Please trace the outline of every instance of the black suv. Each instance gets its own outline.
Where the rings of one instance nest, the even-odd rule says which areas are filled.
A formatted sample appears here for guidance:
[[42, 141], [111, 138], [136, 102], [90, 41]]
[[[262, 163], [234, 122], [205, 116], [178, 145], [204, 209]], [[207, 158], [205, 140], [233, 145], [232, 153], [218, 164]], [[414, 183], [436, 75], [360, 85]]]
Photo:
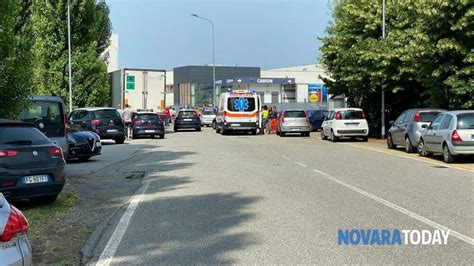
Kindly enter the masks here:
[[174, 122], [174, 131], [176, 132], [180, 130], [181, 129], [188, 129], [192, 128], [198, 131], [201, 131], [201, 121], [197, 114], [194, 110], [180, 110]]
[[76, 131], [92, 131], [98, 134], [101, 139], [113, 139], [118, 144], [123, 144], [125, 140], [125, 129], [123, 121], [119, 112], [114, 108], [103, 107], [105, 108], [82, 108], [74, 110], [69, 116], [69, 126]]

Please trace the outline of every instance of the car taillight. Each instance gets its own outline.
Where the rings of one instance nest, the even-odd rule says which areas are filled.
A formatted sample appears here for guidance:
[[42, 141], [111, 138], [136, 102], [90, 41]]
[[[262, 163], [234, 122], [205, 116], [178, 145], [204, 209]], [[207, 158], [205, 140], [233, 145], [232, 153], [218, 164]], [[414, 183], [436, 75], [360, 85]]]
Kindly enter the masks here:
[[335, 120], [336, 119], [337, 120], [341, 120], [342, 119], [341, 114], [341, 112], [340, 111], [336, 112]]
[[414, 116], [413, 121], [418, 122], [422, 121], [421, 120], [421, 117], [419, 112], [416, 112]]
[[454, 142], [459, 142], [463, 141], [459, 135], [457, 131], [458, 130], [453, 130], [451, 136], [451, 141]]
[[10, 205], [10, 213], [7, 224], [6, 225], [2, 235], [0, 237], [0, 242], [7, 242], [9, 241], [18, 234], [23, 233], [27, 233], [29, 226], [27, 221], [25, 217], [21, 211], [14, 207], [15, 206]]
[[48, 149], [48, 153], [52, 155], [53, 156], [57, 157], [62, 158], [64, 157], [63, 152], [61, 147], [56, 147]]
[[141, 120], [134, 120], [132, 121], [133, 125], [140, 125], [141, 124]]
[[364, 112], [362, 110], [362, 119], [366, 119], [366, 116]]
[[18, 152], [13, 150], [0, 150], [0, 158], [8, 157], [12, 157], [16, 156]]
[[100, 120], [96, 119], [95, 119], [91, 121], [92, 125], [97, 126], [101, 125], [100, 124]]

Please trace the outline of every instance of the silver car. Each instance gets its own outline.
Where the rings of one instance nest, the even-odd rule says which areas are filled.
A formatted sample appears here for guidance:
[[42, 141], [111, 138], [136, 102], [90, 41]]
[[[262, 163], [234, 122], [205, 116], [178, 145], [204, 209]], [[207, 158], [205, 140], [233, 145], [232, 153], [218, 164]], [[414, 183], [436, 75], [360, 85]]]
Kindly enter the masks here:
[[457, 156], [462, 155], [474, 155], [474, 110], [466, 110], [464, 111], [452, 111], [441, 113], [433, 119], [430, 125], [426, 126], [426, 130], [422, 134], [418, 147], [418, 151], [421, 156], [429, 156], [435, 153], [442, 153], [445, 162], [450, 163], [455, 161]]
[[304, 110], [288, 110], [282, 112], [278, 120], [277, 129], [277, 134], [282, 137], [289, 133], [298, 133], [304, 136], [309, 136], [312, 129], [308, 116]]
[[394, 121], [390, 121], [391, 127], [388, 132], [387, 137], [387, 147], [390, 149], [395, 149], [398, 145], [405, 146], [405, 151], [409, 153], [416, 151], [421, 134], [424, 130], [423, 126], [427, 126], [438, 114], [445, 111], [441, 109], [410, 109], [405, 111]]
[[216, 116], [215, 112], [212, 110], [206, 110], [202, 113], [201, 118], [201, 126], [209, 126], [213, 125], [213, 122]]
[[25, 266], [32, 265], [32, 250], [26, 234], [28, 229], [28, 223], [22, 212], [17, 209], [8, 203], [4, 196], [0, 192], [0, 265], [12, 265]]

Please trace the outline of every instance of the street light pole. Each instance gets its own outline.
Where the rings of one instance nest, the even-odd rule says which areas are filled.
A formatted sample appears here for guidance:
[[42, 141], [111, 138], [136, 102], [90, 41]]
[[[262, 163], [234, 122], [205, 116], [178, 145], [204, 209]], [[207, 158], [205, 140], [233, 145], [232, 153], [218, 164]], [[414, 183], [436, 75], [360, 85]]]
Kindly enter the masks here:
[[[381, 95], [382, 97], [381, 102], [381, 135], [382, 139], [385, 139], [385, 89], [383, 84], [382, 83]], [[385, 39], [385, 0], [382, 0], [382, 38]]]
[[216, 83], [215, 66], [215, 44], [214, 29], [214, 25], [212, 21], [212, 20], [200, 16], [196, 14], [191, 14], [191, 16], [201, 19], [202, 19], [210, 23], [211, 24], [212, 36], [212, 47], [213, 65], [213, 86], [212, 84], [213, 90], [213, 98], [212, 100], [214, 101], [216, 97], [216, 86], [215, 81]]
[[71, 57], [71, 35], [70, 16], [70, 9], [69, 0], [67, 2], [67, 10], [68, 30], [68, 61], [69, 67], [68, 65], [69, 71], [69, 112], [71, 113], [73, 108], [72, 103], [72, 76]]

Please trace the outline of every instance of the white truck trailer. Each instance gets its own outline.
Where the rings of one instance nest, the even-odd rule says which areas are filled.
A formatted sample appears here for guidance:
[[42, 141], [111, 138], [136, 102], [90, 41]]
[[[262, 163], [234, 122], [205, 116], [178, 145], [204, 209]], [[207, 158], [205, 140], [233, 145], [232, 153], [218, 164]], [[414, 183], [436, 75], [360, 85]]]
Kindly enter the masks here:
[[147, 69], [125, 68], [115, 71], [109, 73], [111, 89], [111, 107], [122, 108], [128, 103], [133, 109], [164, 109], [166, 101], [165, 87], [166, 87], [166, 70]]

